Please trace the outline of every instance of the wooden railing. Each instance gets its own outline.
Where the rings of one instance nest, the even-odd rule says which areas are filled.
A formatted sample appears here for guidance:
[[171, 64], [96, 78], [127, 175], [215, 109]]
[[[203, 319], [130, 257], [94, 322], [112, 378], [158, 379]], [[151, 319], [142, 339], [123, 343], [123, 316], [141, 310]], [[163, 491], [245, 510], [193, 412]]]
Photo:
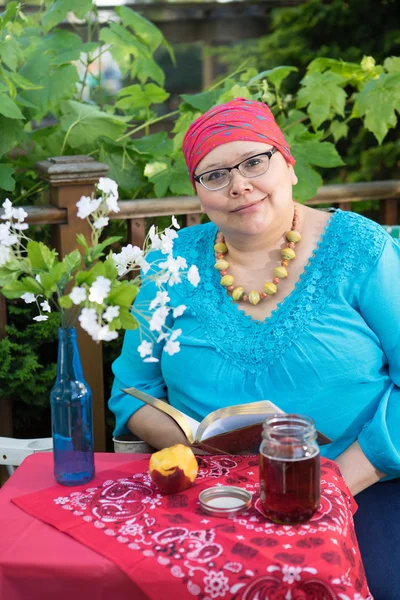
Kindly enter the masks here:
[[[50, 159], [37, 164], [36, 168], [40, 176], [49, 183], [49, 205], [45, 206], [23, 207], [28, 214], [27, 221], [30, 225], [51, 224], [53, 243], [61, 258], [76, 248], [76, 234], [82, 233], [89, 238], [89, 227], [85, 221], [76, 217], [76, 203], [82, 195], [90, 196], [94, 185], [100, 177], [106, 175], [108, 166], [85, 156]], [[315, 197], [306, 203], [311, 206], [326, 205], [339, 207], [345, 210], [351, 210], [353, 204], [365, 200], [379, 200], [379, 223], [389, 225], [398, 225], [398, 207], [400, 196], [400, 180], [350, 184], [322, 186]], [[120, 212], [111, 215], [112, 219], [127, 220], [128, 230], [128, 242], [142, 247], [145, 235], [145, 218], [167, 215], [185, 215], [186, 226], [197, 224], [201, 221], [201, 207], [198, 197], [170, 197], [161, 199], [120, 200]], [[86, 379], [93, 392], [93, 401], [95, 440], [96, 451], [105, 450], [105, 400], [104, 395], [102, 347], [91, 340], [88, 335], [78, 327], [78, 337], [83, 368]], [[7, 402], [3, 397], [0, 401], [0, 435], [12, 435], [11, 399]], [[7, 319], [6, 303], [0, 294], [0, 337], [5, 334]]]

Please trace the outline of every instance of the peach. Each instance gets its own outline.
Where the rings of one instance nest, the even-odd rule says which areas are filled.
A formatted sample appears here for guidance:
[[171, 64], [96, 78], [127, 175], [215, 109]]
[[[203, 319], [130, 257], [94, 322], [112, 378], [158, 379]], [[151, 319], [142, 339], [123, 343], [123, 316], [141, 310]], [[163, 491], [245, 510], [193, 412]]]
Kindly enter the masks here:
[[149, 467], [151, 478], [156, 485], [163, 494], [171, 494], [180, 492], [190, 487], [195, 480], [198, 472], [198, 464], [191, 448], [182, 444], [174, 444], [176, 445], [161, 450], [151, 455]]

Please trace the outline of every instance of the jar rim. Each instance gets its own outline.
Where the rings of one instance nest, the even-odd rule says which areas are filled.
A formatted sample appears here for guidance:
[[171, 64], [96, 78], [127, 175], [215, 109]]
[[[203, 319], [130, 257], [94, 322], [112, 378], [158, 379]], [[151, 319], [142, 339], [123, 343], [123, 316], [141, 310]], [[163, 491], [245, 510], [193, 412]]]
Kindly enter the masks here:
[[281, 413], [268, 416], [263, 423], [263, 428], [262, 437], [272, 442], [292, 444], [296, 440], [300, 438], [309, 441], [316, 439], [317, 435], [314, 420], [309, 416], [297, 414], [283, 414]]

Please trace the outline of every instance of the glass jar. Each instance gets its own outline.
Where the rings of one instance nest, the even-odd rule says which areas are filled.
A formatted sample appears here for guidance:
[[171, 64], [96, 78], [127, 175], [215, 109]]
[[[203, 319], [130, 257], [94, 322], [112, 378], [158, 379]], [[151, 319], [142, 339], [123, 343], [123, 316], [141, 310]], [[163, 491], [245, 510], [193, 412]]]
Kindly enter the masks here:
[[285, 415], [281, 414], [268, 417], [263, 425], [262, 442], [260, 448], [260, 497], [261, 505], [266, 517], [275, 523], [286, 524], [302, 523], [310, 519], [317, 509], [320, 502], [320, 456], [319, 447], [316, 440], [317, 434], [313, 420], [306, 416], [291, 414]]
[[59, 328], [58, 333], [59, 344], [58, 349], [57, 378], [50, 394], [52, 425], [54, 464], [54, 472], [57, 482], [63, 485], [72, 486], [86, 483], [94, 477], [94, 458], [92, 412], [92, 392], [84, 379], [77, 341], [77, 333], [75, 328]]

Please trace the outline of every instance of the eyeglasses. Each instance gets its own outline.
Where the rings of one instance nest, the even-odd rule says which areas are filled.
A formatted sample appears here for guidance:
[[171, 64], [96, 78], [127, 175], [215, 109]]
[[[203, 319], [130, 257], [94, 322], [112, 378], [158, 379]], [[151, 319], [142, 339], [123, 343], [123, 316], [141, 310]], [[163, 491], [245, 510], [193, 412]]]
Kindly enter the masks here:
[[269, 167], [271, 157], [278, 150], [274, 147], [269, 151], [252, 156], [231, 167], [213, 170], [208, 171], [194, 177], [194, 180], [199, 183], [208, 190], [215, 191], [228, 186], [232, 179], [232, 170], [237, 169], [245, 178], [253, 178], [266, 173]]

